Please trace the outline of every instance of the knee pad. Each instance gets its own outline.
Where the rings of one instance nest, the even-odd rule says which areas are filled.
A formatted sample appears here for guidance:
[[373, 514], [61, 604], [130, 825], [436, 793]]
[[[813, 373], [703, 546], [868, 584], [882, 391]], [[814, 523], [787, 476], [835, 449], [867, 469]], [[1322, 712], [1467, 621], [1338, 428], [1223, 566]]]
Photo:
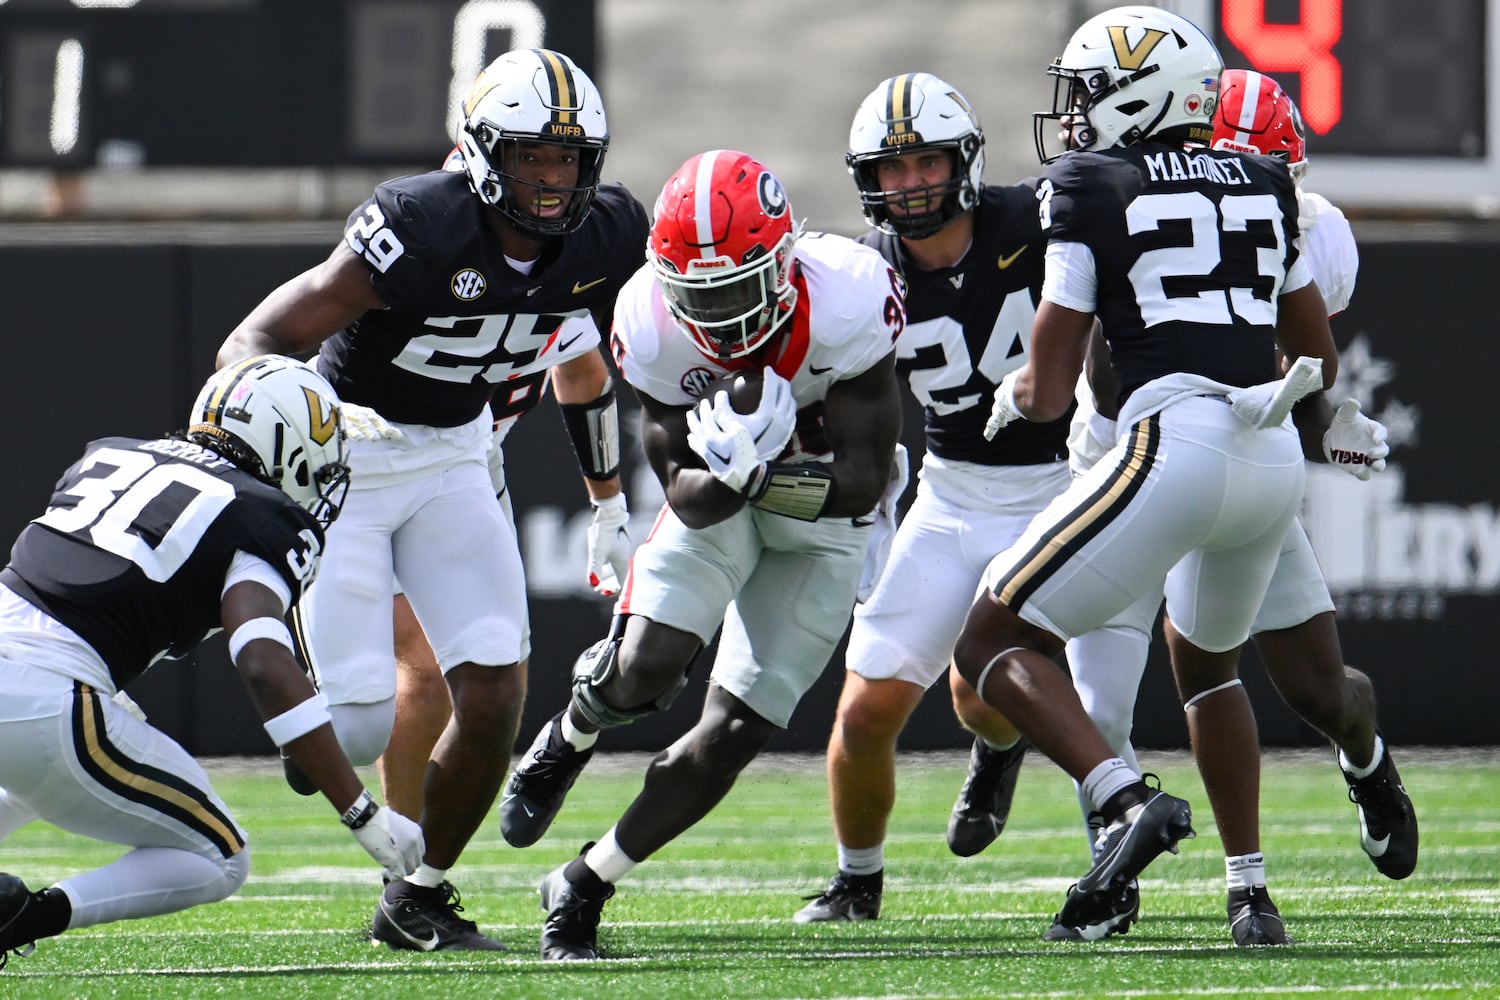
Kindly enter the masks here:
[[332, 704], [330, 708], [335, 733], [346, 756], [355, 767], [373, 764], [385, 751], [395, 720], [395, 698], [379, 702], [367, 703]]
[[601, 729], [616, 728], [632, 723], [637, 719], [669, 707], [686, 686], [688, 671], [684, 671], [667, 689], [648, 702], [624, 710], [614, 708], [601, 697], [599, 689], [617, 674], [619, 650], [622, 642], [624, 617], [618, 618], [609, 636], [589, 647], [575, 662], [572, 675], [573, 698], [582, 715]]

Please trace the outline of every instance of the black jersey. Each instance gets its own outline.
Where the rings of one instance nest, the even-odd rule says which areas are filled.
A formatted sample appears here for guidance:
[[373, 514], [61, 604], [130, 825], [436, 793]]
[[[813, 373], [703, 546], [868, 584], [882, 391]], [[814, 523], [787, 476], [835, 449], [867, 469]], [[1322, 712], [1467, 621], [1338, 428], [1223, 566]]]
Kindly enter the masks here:
[[10, 562], [0, 573], [2, 583], [74, 631], [103, 658], [118, 689], [126, 685], [162, 656], [182, 656], [221, 626], [221, 594], [233, 558], [239, 550], [265, 560], [279, 572], [296, 602], [315, 575], [324, 537], [319, 522], [281, 490], [258, 479], [213, 452], [186, 441], [108, 438], [89, 443], [83, 457], [59, 479], [47, 511], [24, 528], [13, 547]]
[[324, 343], [317, 367], [345, 401], [372, 407], [389, 420], [442, 427], [464, 425], [482, 412], [495, 386], [534, 360], [568, 316], [584, 316], [611, 303], [624, 282], [641, 264], [649, 230], [643, 206], [620, 184], [603, 184], [580, 230], [549, 242], [529, 276], [508, 266], [499, 241], [486, 220], [487, 207], [471, 192], [465, 174], [440, 170], [385, 182], [350, 218], [344, 241], [370, 266], [372, 287], [389, 308], [371, 311]]
[[1294, 184], [1284, 164], [1266, 157], [1149, 143], [1130, 147], [1068, 153], [1050, 166], [1041, 185], [1042, 219], [1051, 240], [1084, 243], [1093, 254], [1098, 279], [1096, 312], [1110, 347], [1120, 405], [1138, 386], [1176, 371], [1200, 375], [1233, 386], [1245, 386], [1275, 379], [1274, 336], [1277, 302], [1286, 274], [1296, 259], [1297, 213]]
[[1014, 421], [988, 442], [981, 433], [991, 410], [994, 389], [1005, 375], [1028, 361], [1031, 330], [1042, 283], [1045, 240], [1038, 219], [1034, 179], [1008, 187], [986, 186], [974, 211], [974, 243], [956, 267], [925, 271], [914, 264], [897, 237], [875, 232], [863, 234], [859, 240], [876, 248], [907, 279], [907, 326], [897, 341], [897, 366], [924, 409], [927, 448], [939, 457], [993, 466], [1050, 463], [1065, 459], [1069, 415], [1049, 423]]

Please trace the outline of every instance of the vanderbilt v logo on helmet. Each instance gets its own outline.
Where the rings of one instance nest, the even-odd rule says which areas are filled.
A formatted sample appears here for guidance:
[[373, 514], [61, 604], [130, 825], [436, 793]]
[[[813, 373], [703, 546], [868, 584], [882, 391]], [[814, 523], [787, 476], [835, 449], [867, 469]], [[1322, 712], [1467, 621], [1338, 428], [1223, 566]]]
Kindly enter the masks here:
[[1141, 69], [1146, 59], [1161, 40], [1166, 37], [1166, 32], [1152, 28], [1146, 29], [1143, 36], [1133, 45], [1128, 40], [1126, 27], [1119, 25], [1109, 26], [1108, 31], [1117, 64], [1122, 70], [1133, 71]]
[[313, 442], [319, 445], [327, 445], [339, 431], [339, 412], [337, 406], [313, 387], [303, 385], [302, 390], [307, 403], [309, 412], [308, 435]]

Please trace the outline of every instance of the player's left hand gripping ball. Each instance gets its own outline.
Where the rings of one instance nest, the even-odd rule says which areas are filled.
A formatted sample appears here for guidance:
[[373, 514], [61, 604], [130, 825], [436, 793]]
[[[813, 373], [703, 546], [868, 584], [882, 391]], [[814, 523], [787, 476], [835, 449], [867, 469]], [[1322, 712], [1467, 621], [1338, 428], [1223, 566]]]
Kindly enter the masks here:
[[630, 517], [624, 493], [610, 497], [592, 500], [593, 514], [588, 533], [589, 583], [599, 594], [608, 597], [617, 593], [626, 576], [634, 546], [628, 530]]

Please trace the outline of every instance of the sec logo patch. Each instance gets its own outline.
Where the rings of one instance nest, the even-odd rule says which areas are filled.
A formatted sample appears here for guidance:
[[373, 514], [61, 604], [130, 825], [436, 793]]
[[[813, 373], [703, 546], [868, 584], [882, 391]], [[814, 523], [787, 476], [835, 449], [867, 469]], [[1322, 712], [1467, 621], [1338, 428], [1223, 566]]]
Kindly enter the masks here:
[[487, 287], [485, 279], [478, 271], [471, 268], [467, 268], [454, 275], [451, 284], [451, 289], [456, 298], [466, 301], [471, 301], [483, 295]]

